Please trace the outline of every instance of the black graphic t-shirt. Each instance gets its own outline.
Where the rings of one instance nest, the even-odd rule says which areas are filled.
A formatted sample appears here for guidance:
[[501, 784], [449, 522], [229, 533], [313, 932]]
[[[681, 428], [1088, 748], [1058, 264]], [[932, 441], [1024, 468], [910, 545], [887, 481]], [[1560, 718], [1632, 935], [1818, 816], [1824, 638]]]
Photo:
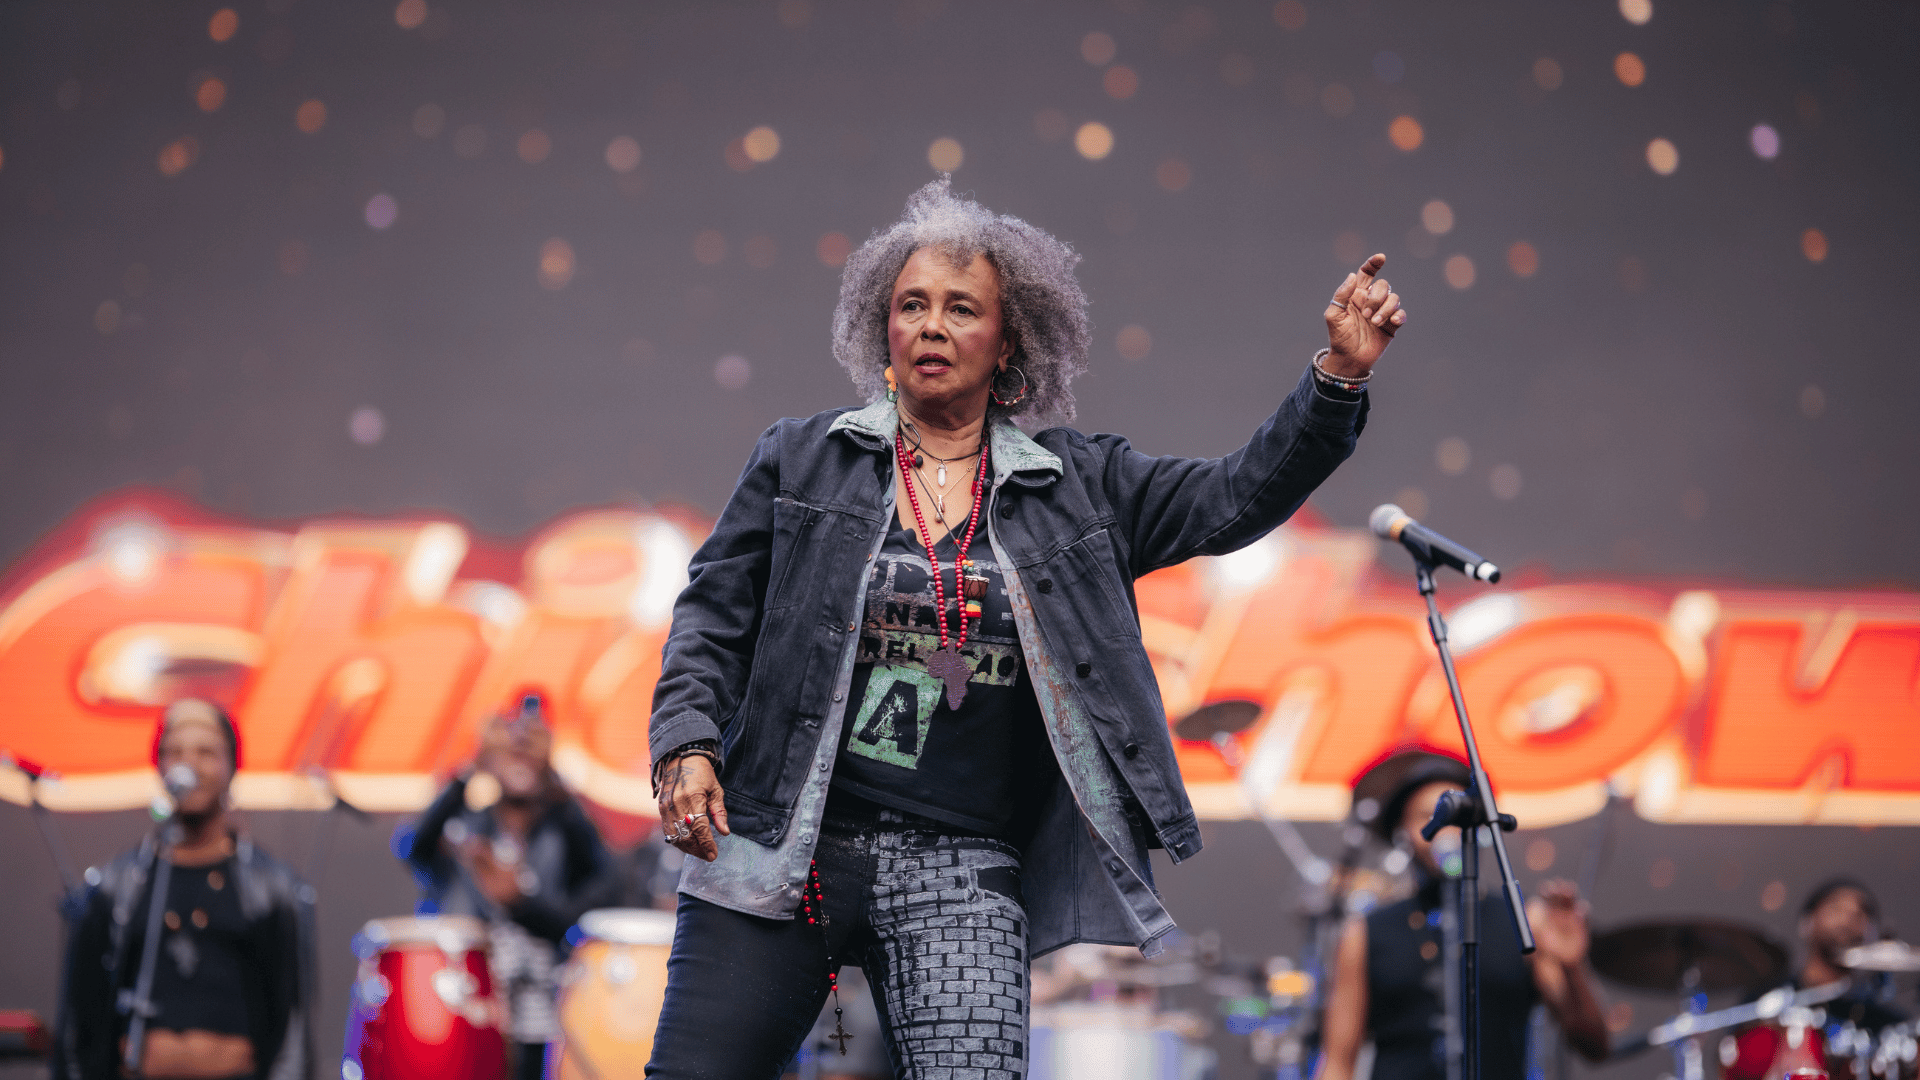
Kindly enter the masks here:
[[[958, 710], [948, 707], [945, 683], [925, 666], [940, 642], [933, 583], [925, 550], [915, 529], [896, 527], [886, 538], [867, 581], [867, 601], [833, 781], [834, 786], [881, 804], [989, 835], [1005, 837], [1019, 807], [1026, 804], [1052, 758], [1027, 674], [1008, 596], [983, 523], [974, 538], [970, 557], [989, 582], [980, 619], [971, 621], [961, 655], [973, 672]], [[941, 538], [936, 548], [948, 605], [949, 642], [958, 638], [960, 600], [955, 596], [954, 561], [960, 537]]]

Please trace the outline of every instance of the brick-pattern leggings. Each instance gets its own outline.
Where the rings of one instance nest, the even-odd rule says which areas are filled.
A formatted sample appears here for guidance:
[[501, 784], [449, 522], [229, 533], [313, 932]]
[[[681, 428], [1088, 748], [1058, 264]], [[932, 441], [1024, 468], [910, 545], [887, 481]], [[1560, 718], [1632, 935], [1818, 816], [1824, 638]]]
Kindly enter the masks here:
[[1025, 1075], [1029, 1002], [1026, 916], [1020, 899], [1018, 851], [1002, 841], [957, 833], [952, 827], [836, 795], [829, 802], [816, 855], [830, 926], [749, 916], [682, 894], [665, 999], [646, 1076], [680, 1080], [772, 1080], [796, 1053], [828, 996], [828, 963], [860, 965], [868, 976], [895, 1076], [915, 1080], [1014, 1080]]

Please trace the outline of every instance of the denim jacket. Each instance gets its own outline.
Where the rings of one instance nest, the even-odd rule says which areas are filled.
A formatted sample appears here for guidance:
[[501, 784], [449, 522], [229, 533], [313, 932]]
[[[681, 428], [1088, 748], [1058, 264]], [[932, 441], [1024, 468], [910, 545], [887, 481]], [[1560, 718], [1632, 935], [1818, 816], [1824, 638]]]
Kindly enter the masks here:
[[[1308, 372], [1246, 445], [1221, 459], [1149, 457], [1118, 437], [1054, 428], [1029, 437], [1004, 419], [990, 425], [992, 483], [981, 521], [1003, 572], [1024, 656], [1061, 776], [1026, 848], [1021, 882], [1034, 956], [1077, 941], [1135, 945], [1151, 956], [1174, 925], [1153, 888], [1147, 848], [1162, 846], [1176, 863], [1200, 850], [1198, 827], [1177, 766], [1165, 711], [1140, 631], [1132, 582], [1155, 569], [1242, 548], [1283, 523], [1352, 450], [1365, 421], [1366, 401], [1339, 401], [1318, 391]], [[731, 836], [720, 837], [717, 861], [687, 860], [680, 890], [728, 909], [790, 919], [798, 904], [824, 807], [855, 660], [866, 574], [895, 518], [894, 405], [884, 401], [776, 423], [762, 435], [713, 531], [691, 559], [689, 584], [677, 601], [649, 727], [653, 758], [695, 740], [718, 739]]]

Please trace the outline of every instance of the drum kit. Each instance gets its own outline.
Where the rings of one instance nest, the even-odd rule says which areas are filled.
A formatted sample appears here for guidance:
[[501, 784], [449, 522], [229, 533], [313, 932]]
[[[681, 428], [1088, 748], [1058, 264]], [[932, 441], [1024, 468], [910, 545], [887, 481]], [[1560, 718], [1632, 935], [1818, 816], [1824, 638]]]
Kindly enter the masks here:
[[[1613, 1049], [1615, 1061], [1652, 1048], [1670, 1048], [1675, 1057], [1674, 1075], [1682, 1080], [1700, 1080], [1706, 1069], [1701, 1037], [1720, 1032], [1717, 1057], [1725, 1080], [1920, 1080], [1920, 1026], [1910, 1021], [1872, 1029], [1861, 1026], [1840, 1008], [1858, 980], [1920, 971], [1920, 951], [1899, 941], [1881, 941], [1847, 950], [1840, 961], [1853, 975], [1826, 985], [1802, 989], [1782, 985], [1787, 975], [1787, 949], [1757, 930], [1724, 920], [1699, 919], [1639, 923], [1594, 936], [1588, 956], [1597, 972], [1611, 980], [1634, 989], [1691, 996], [1702, 1008], [1675, 1016]], [[1744, 1005], [1703, 1012], [1707, 993], [1777, 986]]]
[[[488, 962], [489, 932], [485, 923], [464, 916], [373, 919], [353, 940], [359, 966], [351, 992], [342, 1080], [404, 1080], [425, 1075], [451, 1080], [501, 1080], [506, 1070], [506, 1011]], [[604, 1077], [639, 1075], [648, 1059], [666, 984], [666, 963], [675, 923], [670, 913], [641, 909], [605, 909], [587, 913], [580, 920], [571, 959], [562, 971], [558, 1010], [563, 1035], [550, 1056], [547, 1075], [562, 1080], [600, 1080]]]

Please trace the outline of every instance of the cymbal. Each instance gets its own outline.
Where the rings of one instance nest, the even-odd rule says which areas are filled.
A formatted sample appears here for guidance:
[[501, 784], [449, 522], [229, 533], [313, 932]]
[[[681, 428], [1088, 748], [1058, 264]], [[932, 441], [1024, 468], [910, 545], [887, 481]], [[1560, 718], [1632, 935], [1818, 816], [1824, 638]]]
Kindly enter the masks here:
[[1174, 724], [1174, 733], [1183, 740], [1207, 741], [1221, 734], [1236, 734], [1258, 721], [1262, 708], [1257, 702], [1243, 699], [1229, 699], [1210, 703], [1190, 713]]
[[1593, 937], [1589, 953], [1591, 964], [1603, 976], [1627, 986], [1650, 991], [1674, 993], [1757, 987], [1780, 981], [1786, 975], [1788, 950], [1760, 930], [1726, 920], [1697, 919], [1647, 922], [1623, 927]]
[[1854, 970], [1889, 972], [1911, 972], [1920, 971], [1920, 951], [1902, 941], [1886, 940], [1848, 949], [1841, 956], [1841, 966]]

